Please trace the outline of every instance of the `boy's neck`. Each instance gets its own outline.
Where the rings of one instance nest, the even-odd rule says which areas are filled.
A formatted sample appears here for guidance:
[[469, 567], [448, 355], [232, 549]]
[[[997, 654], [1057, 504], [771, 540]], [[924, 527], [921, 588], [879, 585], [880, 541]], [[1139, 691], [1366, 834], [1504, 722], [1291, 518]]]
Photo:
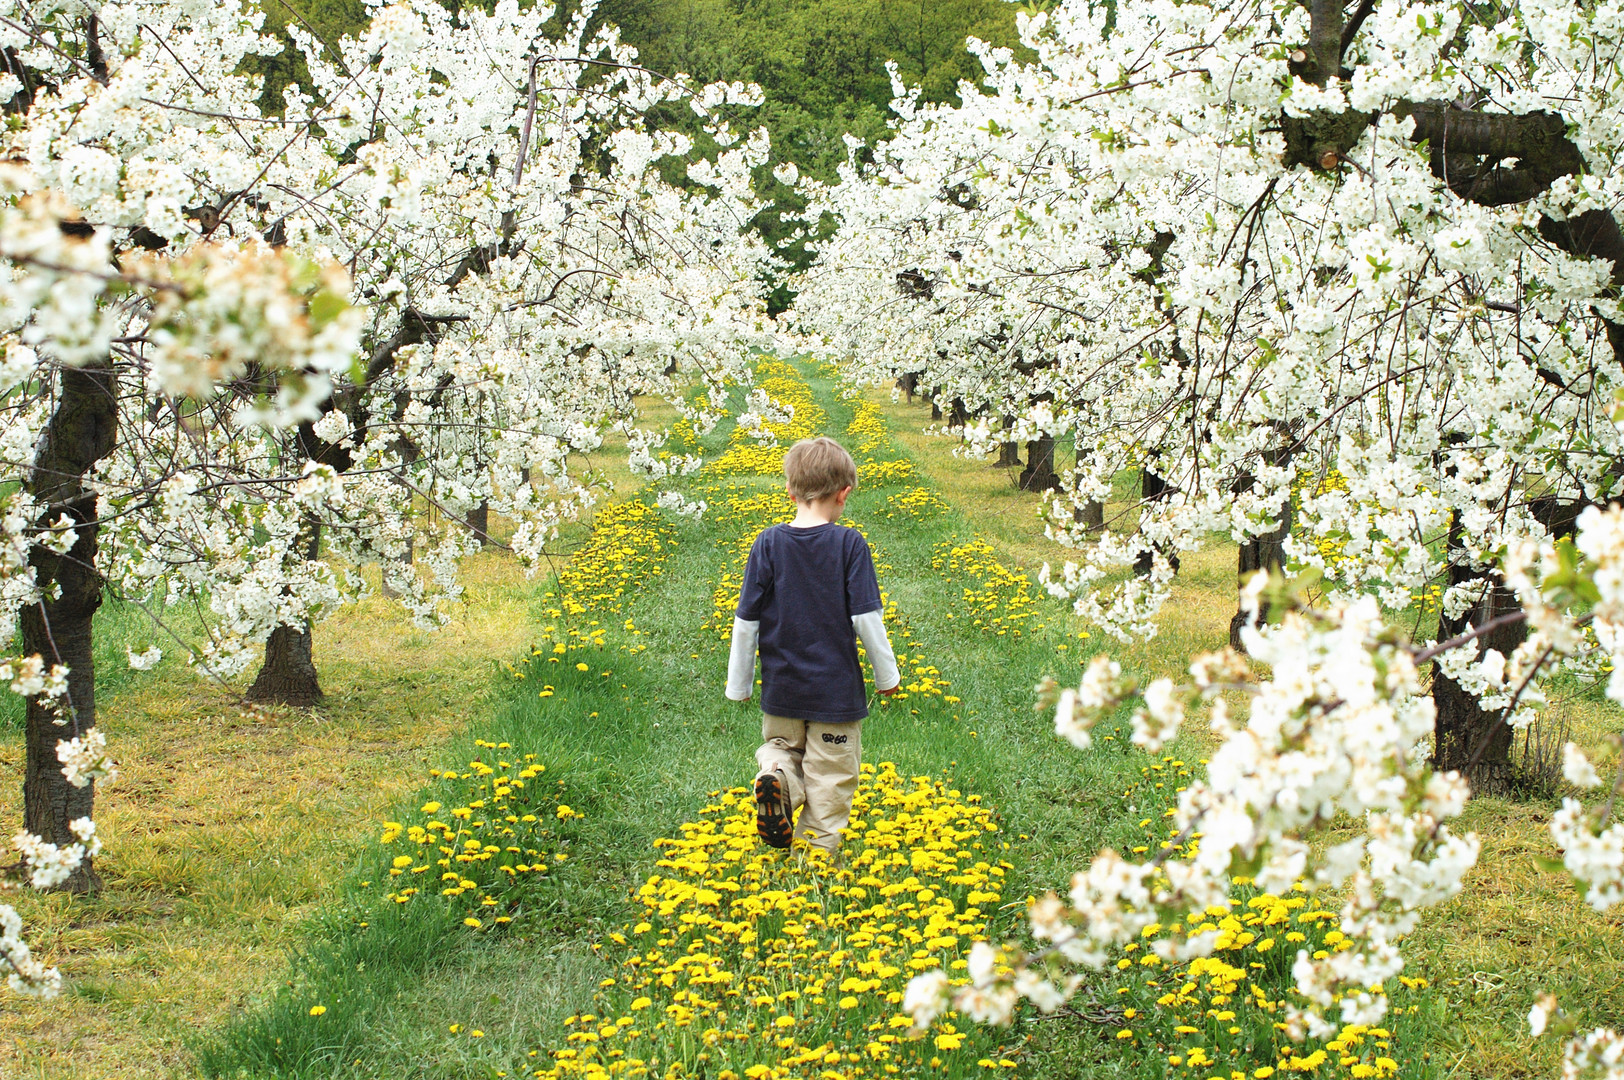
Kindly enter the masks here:
[[843, 511], [843, 500], [838, 502], [832, 497], [808, 502], [796, 501], [797, 513], [790, 526], [798, 528], [810, 528], [832, 523], [840, 517]]

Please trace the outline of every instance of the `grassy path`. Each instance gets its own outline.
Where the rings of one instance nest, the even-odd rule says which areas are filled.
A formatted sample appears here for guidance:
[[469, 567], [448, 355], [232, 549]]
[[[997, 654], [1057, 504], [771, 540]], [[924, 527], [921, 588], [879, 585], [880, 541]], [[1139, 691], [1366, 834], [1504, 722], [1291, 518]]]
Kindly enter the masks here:
[[1287, 947], [1270, 954], [1265, 922], [1314, 946], [1335, 947], [1322, 913], [1300, 898], [1238, 898], [1233, 961], [1169, 978], [1132, 951], [1080, 994], [1077, 1009], [1000, 1034], [969, 1026], [910, 1041], [895, 1033], [900, 990], [913, 970], [956, 961], [976, 936], [998, 939], [1018, 929], [1027, 896], [1060, 885], [1100, 847], [1141, 850], [1159, 841], [1162, 812], [1199, 763], [1145, 758], [1108, 730], [1088, 755], [1069, 750], [1032, 706], [1034, 685], [1047, 673], [1070, 679], [1086, 644], [1061, 610], [973, 535], [964, 517], [917, 477], [871, 402], [838, 396], [830, 378], [768, 361], [762, 386], [796, 408], [783, 441], [826, 430], [855, 450], [863, 479], [846, 516], [872, 543], [907, 692], [875, 706], [864, 728], [864, 761], [886, 764], [864, 788], [866, 832], [847, 845], [852, 867], [839, 873], [757, 848], [737, 791], [752, 775], [760, 712], [723, 699], [727, 623], [743, 551], [759, 528], [788, 516], [775, 452], [714, 434], [704, 447], [712, 466], [677, 489], [710, 505], [701, 523], [678, 525], [639, 499], [600, 516], [591, 544], [537, 604], [533, 655], [501, 676], [491, 717], [451, 747], [318, 916], [286, 982], [197, 1046], [205, 1074], [249, 1077], [682, 1076], [721, 1080], [982, 1074], [1222, 1077], [1293, 1063], [1298, 1071], [1357, 1076], [1429, 1075], [1413, 1047], [1385, 1032], [1356, 1032], [1316, 1058], [1281, 1048], [1273, 1025], [1290, 975]]
[[[783, 509], [777, 475], [703, 475], [685, 485], [689, 497], [706, 499], [713, 508], [698, 525], [664, 526], [667, 543], [657, 564], [644, 565], [620, 598], [568, 617], [545, 595], [535, 612], [537, 641], [604, 630], [599, 648], [572, 649], [558, 664], [543, 655], [497, 690], [495, 714], [440, 765], [491, 757], [474, 739], [539, 753], [568, 784], [570, 805], [586, 815], [576, 826], [575, 855], [548, 877], [543, 917], [503, 937], [466, 934], [456, 919], [419, 918], [396, 934], [415, 943], [382, 959], [354, 928], [373, 899], [359, 883], [377, 878], [379, 850], [369, 850], [311, 936], [316, 943], [298, 963], [292, 982], [201, 1048], [206, 1072], [297, 1075], [460, 1076], [474, 1063], [501, 1071], [550, 1039], [564, 1017], [582, 1010], [608, 967], [592, 949], [629, 917], [631, 891], [650, 872], [655, 840], [676, 835], [714, 792], [745, 782], [752, 776], [759, 710], [721, 697], [726, 640], [709, 625], [714, 594], [745, 541]], [[1062, 747], [1032, 708], [1032, 686], [1052, 668], [1066, 632], [1051, 601], [1024, 602], [1032, 629], [982, 632], [963, 592], [980, 584], [976, 573], [947, 569], [945, 550], [971, 537], [963, 519], [908, 476], [899, 483], [864, 483], [847, 510], [875, 546], [894, 639], [910, 665], [941, 674], [908, 676], [915, 685], [948, 682], [877, 707], [865, 727], [865, 761], [893, 761], [902, 775], [947, 775], [1000, 810], [1013, 842], [1011, 908], [993, 920], [1007, 928], [1026, 893], [1063, 879], [1085, 852], [1131, 838], [1120, 809], [1122, 791], [1139, 773], [1138, 759], [1125, 751], [1080, 757]], [[810, 380], [825, 429], [849, 444], [877, 437], [864, 460], [905, 461], [882, 429], [853, 437], [851, 404], [838, 398], [829, 379]], [[326, 1002], [322, 1015], [310, 1018], [309, 1007]]]
[[[652, 511], [647, 494], [601, 516], [591, 542], [558, 586], [523, 580], [503, 559], [483, 555], [470, 570], [470, 601], [450, 630], [406, 633], [385, 600], [346, 609], [317, 632], [329, 709], [245, 716], [169, 657], [154, 674], [120, 673], [123, 647], [149, 643], [141, 622], [113, 610], [103, 636], [104, 722], [117, 738], [127, 777], [101, 800], [109, 892], [94, 901], [22, 894], [31, 935], [69, 975], [71, 994], [47, 1005], [13, 998], [0, 1013], [0, 1076], [478, 1077], [555, 1071], [586, 1030], [565, 1020], [629, 1005], [625, 963], [633, 945], [700, 950], [747, 982], [760, 960], [698, 941], [727, 934], [696, 922], [668, 927], [633, 892], [658, 873], [657, 902], [717, 881], [815, 894], [829, 923], [853, 903], [817, 868], [761, 864], [748, 844], [732, 866], [693, 860], [736, 822], [728, 791], [752, 775], [758, 712], [721, 697], [732, 602], [748, 540], [782, 514], [778, 454], [717, 433], [676, 449], [703, 450], [712, 467], [672, 486], [711, 507], [698, 525]], [[1154, 762], [1105, 732], [1089, 754], [1070, 750], [1032, 709], [1032, 686], [1046, 673], [1068, 681], [1095, 645], [1018, 570], [1063, 554], [1034, 534], [1031, 502], [985, 465], [949, 457], [947, 441], [918, 435], [923, 413], [875, 394], [844, 399], [826, 373], [766, 365], [767, 387], [798, 408], [785, 440], [823, 430], [854, 449], [864, 476], [846, 516], [874, 543], [893, 641], [907, 658], [908, 697], [876, 704], [864, 732], [866, 762], [895, 762], [898, 781], [872, 778], [871, 818], [909, 852], [930, 848], [949, 815], [997, 814], [971, 861], [1008, 862], [998, 902], [971, 921], [967, 887], [924, 876], [956, 899], [962, 940], [931, 955], [945, 962], [980, 934], [996, 939], [1019, 924], [1026, 895], [1058, 887], [1102, 845], [1130, 851], [1160, 842], [1159, 813], [1200, 765], [1200, 731]], [[1393, 1038], [1361, 1034], [1304, 1071], [1329, 1076], [1386, 1075], [1374, 1061], [1397, 1061], [1402, 1076], [1550, 1076], [1552, 1046], [1529, 1044], [1521, 1021], [1536, 990], [1555, 987], [1601, 1022], [1618, 1022], [1620, 917], [1578, 909], [1565, 882], [1531, 869], [1547, 807], [1475, 799], [1467, 814], [1486, 840], [1483, 872], [1497, 879], [1422, 927], [1413, 962], [1434, 985], [1404, 1001]], [[932, 1040], [872, 1056], [886, 990], [806, 996], [792, 1034], [847, 1050], [831, 1067], [802, 1062], [792, 1075], [850, 1078], [856, 1068], [953, 1075], [1014, 1063], [1022, 1076], [1226, 1077], [1280, 1066], [1271, 1011], [1246, 996], [1259, 988], [1278, 1007], [1290, 948], [1225, 952], [1225, 964], [1173, 989], [1129, 955], [1084, 988], [1076, 1012], [966, 1039], [936, 1067]], [[412, 836], [379, 843], [385, 822], [473, 824], [422, 807], [494, 804], [497, 776], [515, 779], [542, 763], [521, 794], [536, 819], [498, 837], [505, 816], [481, 815], [481, 839], [516, 870], [511, 882], [489, 862], [448, 884], [435, 866], [393, 866]], [[1160, 638], [1116, 653], [1136, 675], [1175, 674], [1188, 654], [1220, 640], [1228, 624], [1231, 551], [1220, 545], [1189, 560]], [[743, 1050], [659, 1042], [691, 1075], [724, 1080], [753, 1060], [792, 1058], [756, 1026]], [[651, 940], [622, 945], [613, 935], [647, 918]], [[906, 871], [867, 869], [894, 888]], [[917, 775], [941, 781], [928, 793], [909, 787]], [[1315, 918], [1303, 929], [1321, 943], [1328, 928]], [[779, 993], [800, 985], [772, 972]], [[779, 914], [757, 929], [782, 933]]]

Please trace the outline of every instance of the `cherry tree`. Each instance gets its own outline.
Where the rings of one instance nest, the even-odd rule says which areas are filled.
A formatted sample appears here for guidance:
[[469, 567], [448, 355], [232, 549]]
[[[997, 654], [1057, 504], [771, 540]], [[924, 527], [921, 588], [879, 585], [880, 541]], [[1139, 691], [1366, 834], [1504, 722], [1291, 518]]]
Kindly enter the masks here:
[[[769, 256], [743, 229], [757, 209], [745, 180], [769, 149], [761, 136], [733, 137], [721, 112], [756, 100], [747, 86], [691, 89], [642, 70], [609, 29], [588, 39], [582, 14], [559, 41], [545, 35], [550, 11], [507, 4], [454, 18], [437, 3], [382, 8], [362, 38], [322, 44], [293, 28], [311, 73], [311, 97], [290, 90], [283, 122], [302, 135], [267, 165], [259, 196], [238, 201], [251, 227], [289, 244], [322, 247], [355, 269], [358, 291], [372, 299], [364, 363], [337, 383], [320, 416], [284, 433], [275, 446], [198, 446], [198, 476], [228, 460], [258, 480], [235, 485], [241, 500], [270, 508], [273, 546], [238, 535], [236, 552], [221, 559], [198, 552], [201, 516], [240, 517], [241, 507], [211, 490], [134, 536], [133, 544], [192, 545], [189, 557], [126, 564], [156, 572], [173, 591], [177, 563], [195, 569], [185, 586], [220, 615], [208, 656], [218, 674], [239, 671], [268, 633], [267, 660], [249, 695], [297, 705], [319, 700], [308, 623], [360, 586], [323, 555], [353, 564], [383, 559], [385, 582], [423, 625], [438, 625], [456, 595], [456, 560], [486, 541], [491, 509], [516, 519], [513, 549], [533, 565], [560, 524], [597, 498], [570, 457], [600, 447], [607, 425], [620, 425], [638, 455], [660, 438], [637, 430], [636, 398], [654, 393], [678, 400], [695, 377], [717, 386], [741, 367], [747, 343], [765, 341], [754, 285]], [[649, 127], [642, 114], [673, 98], [712, 118], [712, 130], [729, 149], [690, 170], [700, 194], [685, 193], [660, 182], [657, 161], [691, 150], [686, 138]], [[334, 470], [333, 497], [297, 509], [265, 494], [299, 476], [299, 466]], [[415, 551], [430, 571], [426, 582], [405, 562]], [[311, 195], [309, 176], [329, 178]]]
[[[1327, 1014], [1377, 1016], [1385, 1002], [1361, 989], [1400, 971], [1398, 941], [1423, 910], [1453, 895], [1476, 854], [1476, 840], [1448, 831], [1469, 790], [1504, 785], [1511, 733], [1536, 715], [1542, 679], [1558, 664], [1592, 672], [1610, 662], [1609, 563], [1620, 462], [1617, 287], [1624, 251], [1610, 207], [1618, 177], [1616, 17], [1611, 8], [1561, 1], [1506, 6], [1394, 2], [1216, 3], [1070, 4], [1022, 22], [1032, 65], [982, 47], [986, 87], [963, 86], [959, 108], [900, 105], [896, 139], [820, 197], [844, 225], [808, 277], [803, 326], [860, 380], [916, 369], [929, 384], [976, 379], [978, 346], [991, 326], [1009, 326], [1045, 363], [1007, 366], [1008, 398], [1033, 402], [1010, 429], [1068, 435], [1078, 447], [1065, 494], [1050, 506], [1051, 531], [1083, 556], [1045, 579], [1110, 632], [1149, 635], [1181, 553], [1223, 534], [1240, 544], [1238, 579], [1262, 583], [1258, 570], [1313, 571], [1319, 600], [1262, 629], [1257, 590], [1242, 596], [1231, 638], [1279, 675], [1260, 680], [1231, 652], [1197, 660], [1190, 685], [1148, 688], [1137, 741], [1159, 747], [1191, 700], [1209, 699], [1224, 746], [1179, 805], [1179, 825], [1202, 834], [1198, 857], [1134, 863], [1106, 853], [1074, 882], [1071, 900], [1034, 909], [1034, 931], [1072, 961], [1092, 963], [1153, 920], [1225, 897], [1235, 876], [1349, 888], [1342, 929], [1361, 946], [1322, 962], [1299, 959], [1300, 1031], [1321, 1030]], [[1553, 835], [1593, 903], [1611, 902], [1603, 881], [1619, 861], [1619, 826], [1574, 804], [1553, 820]], [[984, 952], [959, 1006], [996, 1018], [1018, 991], [1050, 1005], [1062, 991], [1027, 964], [1012, 976]], [[1057, 705], [1057, 728], [1085, 746], [1088, 726], [1127, 693], [1119, 670], [1103, 659]], [[1081, 513], [1129, 469], [1141, 474], [1140, 498], [1103, 534]], [[1441, 591], [1436, 642], [1408, 645], [1389, 625], [1430, 587]], [[1367, 835], [1320, 856], [1304, 840], [1338, 813], [1366, 820]], [[1249, 693], [1249, 717], [1230, 722], [1219, 691]], [[1198, 938], [1165, 945], [1171, 960], [1212, 947]], [[917, 990], [923, 1013], [944, 987], [939, 980]], [[1573, 747], [1569, 779], [1595, 781]]]
[[[1609, 416], [1618, 368], [1609, 360], [1616, 225], [1605, 208], [1612, 145], [1591, 130], [1557, 88], [1607, 80], [1596, 59], [1519, 11], [1414, 4], [1300, 5], [1148, 5], [1113, 20], [1070, 5], [1024, 25], [1040, 62], [1027, 66], [984, 48], [988, 89], [964, 88], [962, 108], [917, 108], [904, 99], [897, 134], [870, 173], [852, 168], [824, 202], [849, 223], [809, 278], [808, 326], [870, 381], [921, 364], [932, 382], [974, 379], [988, 325], [1017, 327], [1009, 339], [1043, 361], [1004, 365], [1007, 398], [1032, 402], [1005, 431], [1069, 435], [1078, 457], [1051, 515], [1052, 532], [1085, 556], [1051, 576], [1050, 587], [1111, 632], [1149, 635], [1181, 552], [1222, 531], [1240, 544], [1238, 578], [1262, 567], [1315, 567], [1334, 591], [1373, 592], [1392, 609], [1441, 588], [1441, 638], [1507, 615], [1510, 596], [1491, 568], [1510, 537], [1570, 534], [1577, 513], [1615, 490], [1618, 433]], [[1511, 730], [1504, 723], [1504, 658], [1517, 644], [1520, 622], [1506, 619], [1485, 636], [1481, 660], [1452, 659], [1437, 670], [1438, 760], [1486, 787], [1505, 784]], [[1143, 473], [1140, 496], [1111, 532], [1098, 530], [1097, 508], [1125, 468]], [[898, 272], [931, 283], [926, 305], [891, 284]], [[868, 237], [895, 236], [881, 260]], [[1540, 47], [1511, 56], [1531, 34]]]
[[[216, 678], [243, 671], [268, 641], [264, 696], [309, 701], [320, 695], [310, 657], [310, 621], [367, 587], [355, 568], [376, 560], [416, 618], [432, 626], [456, 594], [456, 561], [485, 540], [464, 522], [482, 504], [515, 519], [512, 549], [536, 566], [562, 523], [599, 497], [581, 456], [618, 430], [638, 467], [653, 473], [698, 464], [655, 457], [663, 433], [642, 424], [637, 399], [663, 393], [689, 412], [713, 413], [747, 368], [747, 346], [770, 341], [756, 292], [770, 255], [743, 230], [755, 211], [747, 178], [770, 151], [762, 134], [735, 135], [728, 118], [757, 99], [749, 86], [692, 88], [645, 72], [610, 29], [587, 35], [588, 10], [549, 37], [550, 11], [505, 3], [454, 18], [434, 2], [381, 8], [361, 39], [321, 44], [294, 29], [311, 69], [311, 91], [288, 90], [282, 116], [260, 115], [256, 81], [240, 75], [243, 57], [279, 47], [261, 35], [253, 4], [0, 4], [1, 95], [11, 116], [0, 223], [0, 335], [5, 357], [4, 462], [19, 490], [5, 502], [5, 610], [25, 645], [3, 674], [29, 700], [25, 831], [17, 837], [38, 886], [94, 890], [93, 783], [115, 771], [95, 721], [91, 622], [109, 584], [153, 613], [155, 645], [129, 659], [147, 667], [172, 645]], [[682, 100], [708, 121], [723, 152], [690, 165], [688, 189], [662, 183], [656, 165], [692, 147], [644, 119], [654, 104]], [[0, 914], [16, 987], [50, 993], [58, 980], [28, 955], [9, 913]], [[206, 640], [188, 641], [164, 612], [182, 602], [201, 611]], [[431, 573], [428, 583], [398, 561], [416, 543]], [[694, 380], [712, 390], [697, 407], [684, 400]]]

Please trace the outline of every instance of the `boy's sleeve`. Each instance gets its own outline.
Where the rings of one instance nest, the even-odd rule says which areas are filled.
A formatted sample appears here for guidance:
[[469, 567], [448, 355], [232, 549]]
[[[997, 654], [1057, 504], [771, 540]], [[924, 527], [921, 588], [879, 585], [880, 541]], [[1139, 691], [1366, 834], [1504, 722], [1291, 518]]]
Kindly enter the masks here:
[[729, 700], [744, 701], [749, 699], [753, 691], [761, 611], [770, 590], [770, 576], [759, 535], [749, 554], [743, 575], [732, 635], [725, 695]]
[[759, 631], [759, 622], [746, 620], [735, 617], [732, 634], [727, 683], [725, 694], [728, 699], [736, 701], [747, 701], [751, 696], [753, 688]]
[[900, 685], [900, 676], [895, 657], [884, 626], [882, 611], [874, 610], [852, 617], [852, 623], [863, 645], [874, 671], [875, 686], [877, 690], [888, 691]]
[[854, 529], [850, 529], [853, 541], [846, 563], [847, 613], [853, 617], [871, 612], [881, 611], [883, 606], [870, 549], [865, 539]]
[[748, 556], [741, 583], [740, 597], [735, 612], [736, 618], [751, 622], [759, 622], [762, 612], [771, 590], [771, 566], [763, 550], [762, 537], [758, 536]]
[[883, 623], [883, 603], [878, 586], [871, 551], [865, 539], [853, 529], [855, 540], [847, 566], [847, 601], [852, 623], [873, 668], [876, 690], [888, 691], [900, 685], [900, 678], [894, 654]]

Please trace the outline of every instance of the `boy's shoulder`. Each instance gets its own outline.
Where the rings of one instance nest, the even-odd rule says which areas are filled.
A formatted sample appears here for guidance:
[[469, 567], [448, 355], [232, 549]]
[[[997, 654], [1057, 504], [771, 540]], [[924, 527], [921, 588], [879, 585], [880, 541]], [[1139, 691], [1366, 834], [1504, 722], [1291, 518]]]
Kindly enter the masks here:
[[[820, 546], [827, 544], [837, 545], [848, 553], [856, 549], [868, 550], [868, 542], [859, 529], [841, 523], [831, 523], [813, 530], [819, 534], [814, 542]], [[788, 540], [798, 532], [805, 532], [809, 530], [799, 530], [788, 523], [778, 523], [763, 528], [757, 535], [752, 546], [756, 549], [767, 548], [771, 549], [785, 546], [780, 542]], [[787, 550], [796, 550], [799, 544], [789, 544]]]

